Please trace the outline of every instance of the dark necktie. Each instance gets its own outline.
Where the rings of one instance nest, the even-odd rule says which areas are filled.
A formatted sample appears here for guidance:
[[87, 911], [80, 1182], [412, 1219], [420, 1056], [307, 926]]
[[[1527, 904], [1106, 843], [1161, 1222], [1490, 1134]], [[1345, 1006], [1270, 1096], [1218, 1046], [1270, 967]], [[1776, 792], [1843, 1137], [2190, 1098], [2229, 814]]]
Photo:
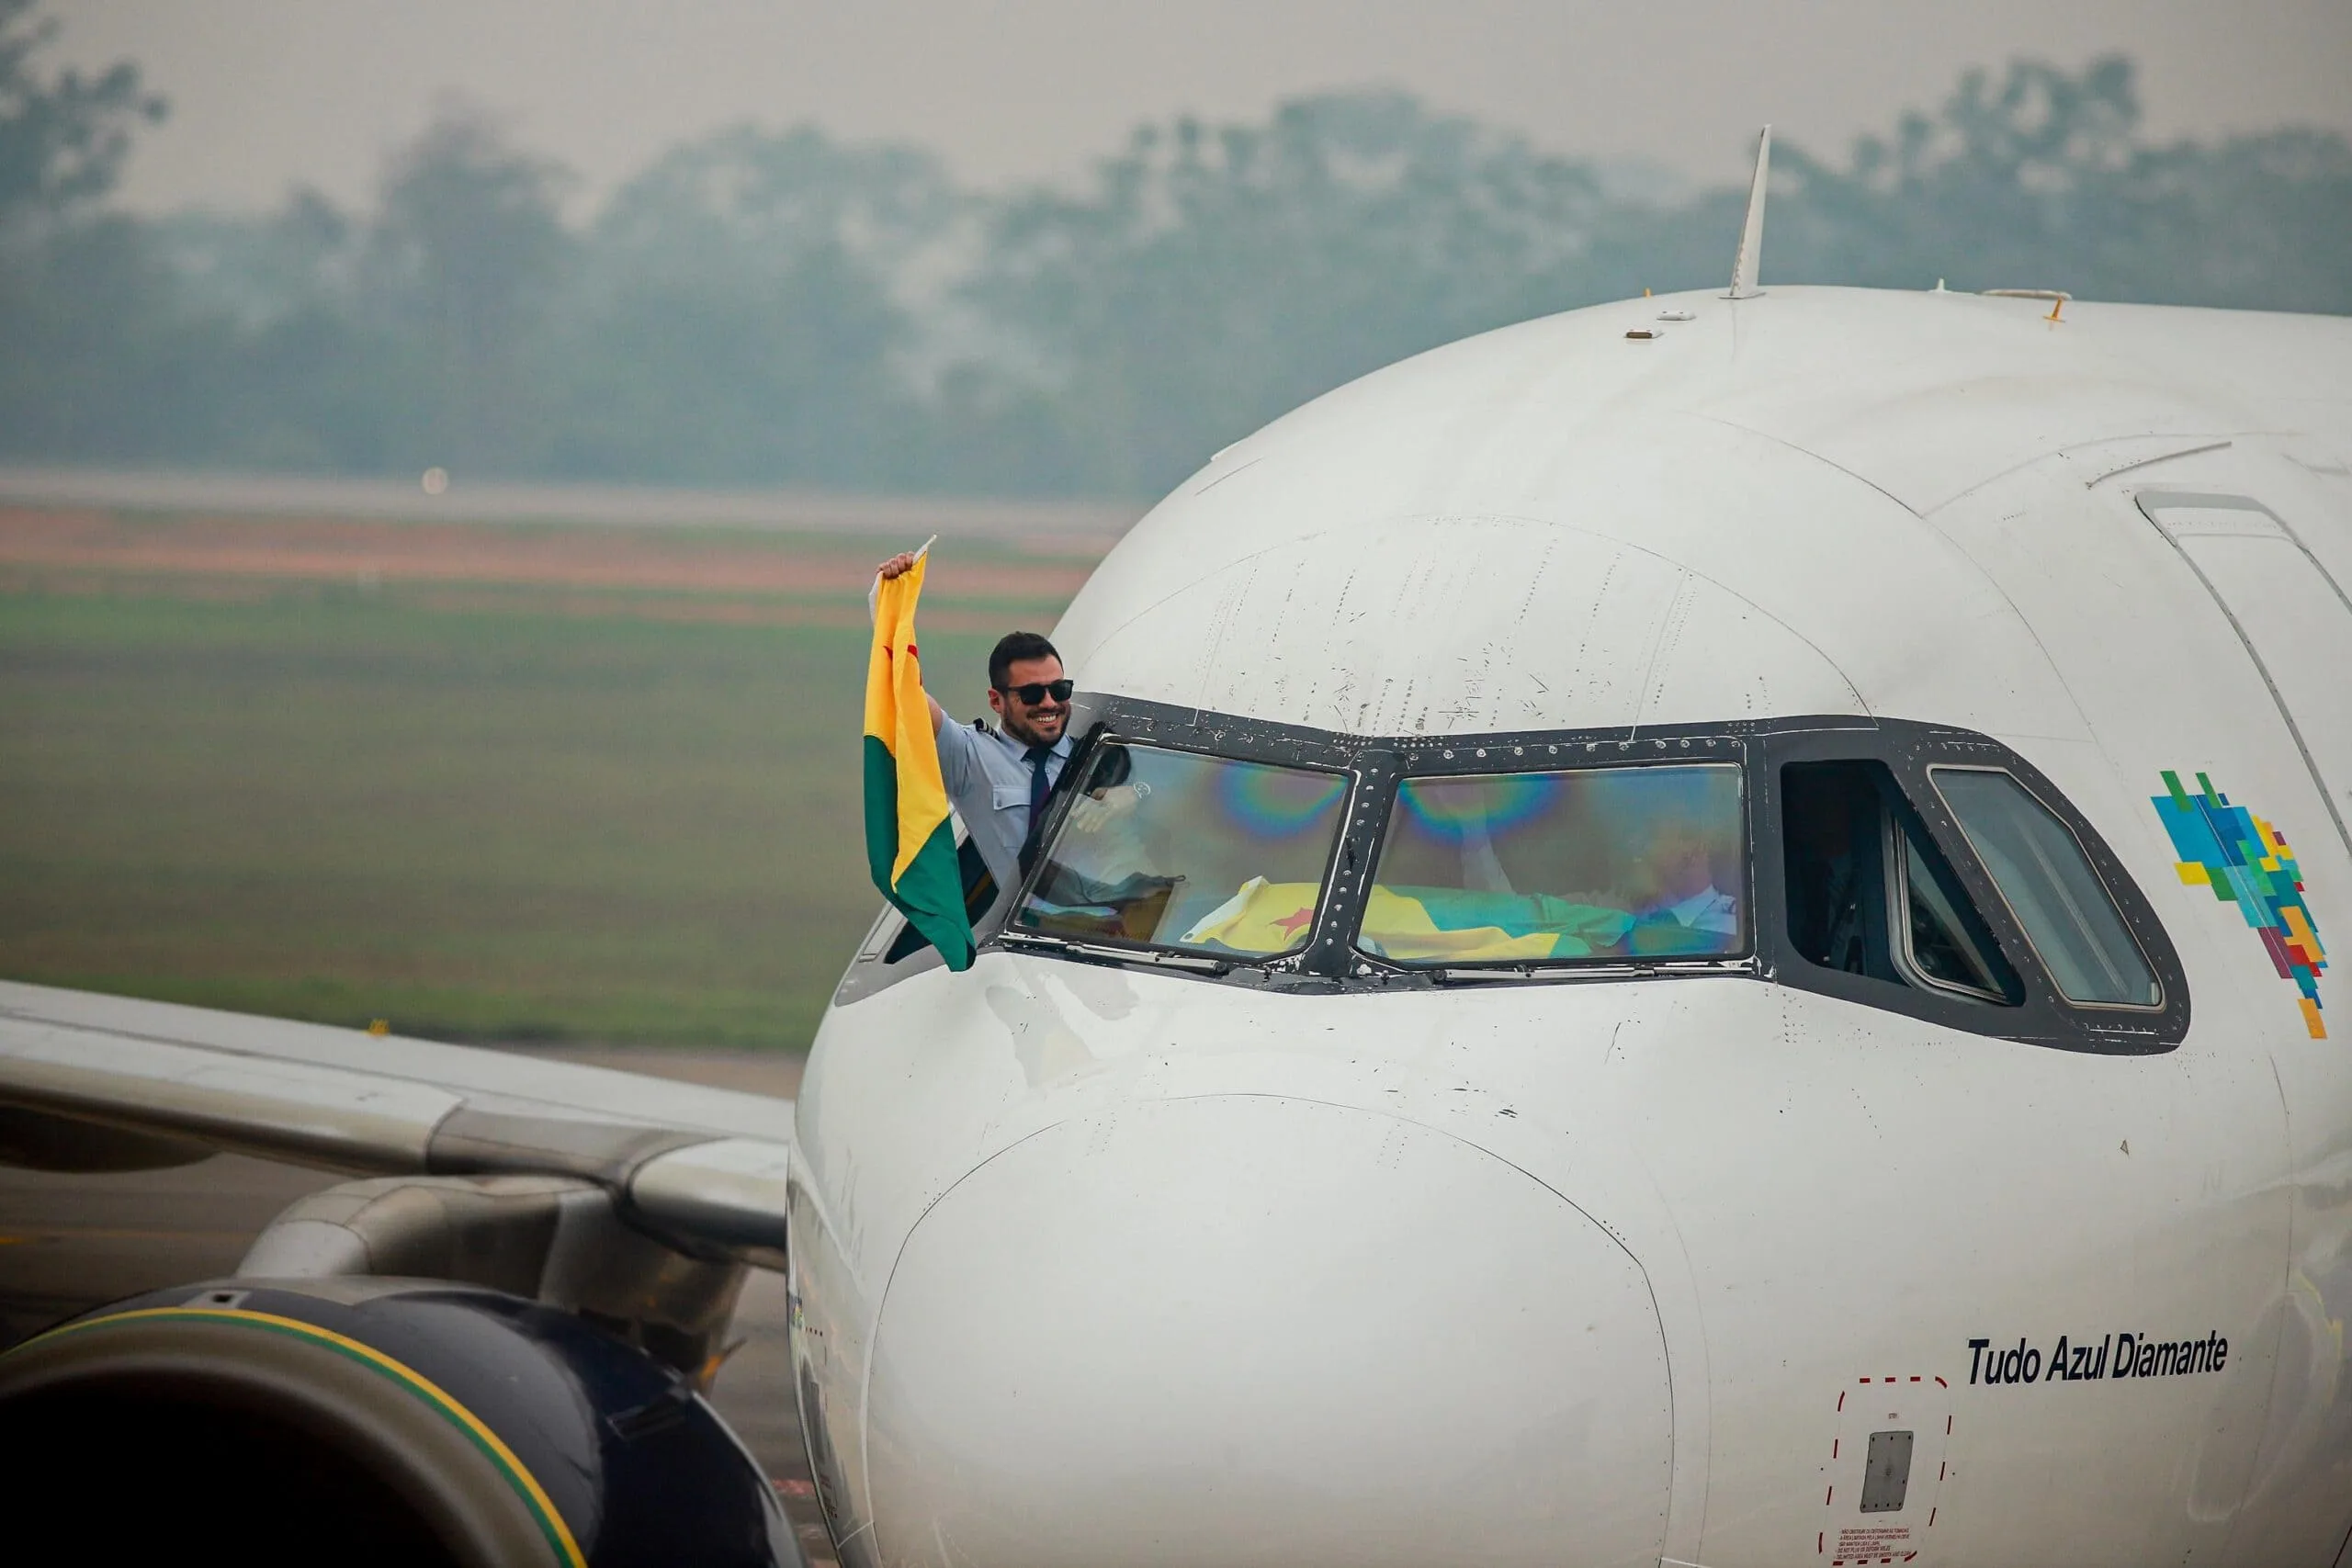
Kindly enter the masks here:
[[1024, 876], [1032, 869], [1038, 851], [1045, 807], [1050, 789], [1046, 768], [1053, 750], [1046, 746], [1030, 746], [1024, 753], [1024, 760], [1032, 766], [1028, 827], [1018, 854], [1019, 868]]

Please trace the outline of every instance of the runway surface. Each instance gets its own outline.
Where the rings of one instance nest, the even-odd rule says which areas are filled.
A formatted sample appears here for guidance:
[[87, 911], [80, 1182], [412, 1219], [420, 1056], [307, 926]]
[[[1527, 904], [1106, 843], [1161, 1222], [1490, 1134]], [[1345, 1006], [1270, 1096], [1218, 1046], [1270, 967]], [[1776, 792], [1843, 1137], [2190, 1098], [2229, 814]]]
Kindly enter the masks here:
[[[332, 1175], [229, 1155], [176, 1169], [101, 1175], [69, 1175], [0, 1168], [0, 1346], [10, 1344], [67, 1315], [140, 1292], [230, 1274], [256, 1233], [295, 1199], [341, 1179]], [[775, 1480], [811, 1564], [831, 1568], [834, 1561], [817, 1513], [793, 1397], [786, 1329], [786, 1291], [781, 1275], [753, 1271], [743, 1293], [733, 1330], [741, 1346], [725, 1364], [712, 1391], [713, 1402]], [[570, 1060], [783, 1097], [796, 1092], [801, 1063], [797, 1056], [654, 1050], [572, 1050], [548, 1052]]]

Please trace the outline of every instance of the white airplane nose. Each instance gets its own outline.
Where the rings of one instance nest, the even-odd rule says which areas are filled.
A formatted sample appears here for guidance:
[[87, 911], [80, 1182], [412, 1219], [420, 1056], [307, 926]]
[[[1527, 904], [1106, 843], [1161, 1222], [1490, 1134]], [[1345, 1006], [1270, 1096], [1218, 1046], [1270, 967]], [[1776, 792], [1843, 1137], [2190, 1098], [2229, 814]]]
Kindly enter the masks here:
[[1662, 1551], [1672, 1444], [1667, 1366], [1660, 1326], [1640, 1266], [1600, 1225], [1520, 1169], [1451, 1135], [1368, 1111], [1261, 1095], [1161, 1101], [1055, 1126], [1007, 1150], [950, 1190], [915, 1227], [888, 1285], [874, 1345], [866, 1436], [871, 1562], [962, 1568], [1301, 1568], [1428, 1564], [1657, 1564]]

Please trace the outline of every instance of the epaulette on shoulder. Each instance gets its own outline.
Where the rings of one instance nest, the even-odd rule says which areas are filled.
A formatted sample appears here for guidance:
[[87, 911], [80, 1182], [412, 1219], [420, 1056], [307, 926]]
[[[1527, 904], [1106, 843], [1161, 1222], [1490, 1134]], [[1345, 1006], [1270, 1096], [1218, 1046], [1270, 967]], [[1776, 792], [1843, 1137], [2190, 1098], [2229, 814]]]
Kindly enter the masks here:
[[989, 733], [988, 728], [984, 720], [977, 717], [972, 722], [972, 727], [976, 732], [983, 734]]

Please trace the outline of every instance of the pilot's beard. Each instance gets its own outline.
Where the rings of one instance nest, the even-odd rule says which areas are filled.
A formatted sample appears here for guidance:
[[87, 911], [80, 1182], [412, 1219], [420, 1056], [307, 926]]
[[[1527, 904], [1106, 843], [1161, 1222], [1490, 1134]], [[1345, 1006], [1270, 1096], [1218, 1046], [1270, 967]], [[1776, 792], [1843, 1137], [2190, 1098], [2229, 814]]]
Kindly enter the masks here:
[[1001, 725], [1008, 737], [1026, 746], [1050, 746], [1058, 743], [1067, 726], [1067, 715], [1050, 736], [1034, 728], [1026, 719], [1017, 717], [1008, 710], [1000, 713]]

